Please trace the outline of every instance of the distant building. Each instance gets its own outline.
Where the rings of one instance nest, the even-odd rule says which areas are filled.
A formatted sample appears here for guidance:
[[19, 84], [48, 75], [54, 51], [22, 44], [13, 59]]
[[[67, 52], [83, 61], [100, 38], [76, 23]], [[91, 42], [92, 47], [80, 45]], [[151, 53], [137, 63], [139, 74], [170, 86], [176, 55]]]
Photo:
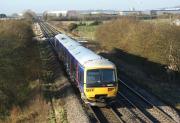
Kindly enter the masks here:
[[119, 11], [119, 15], [124, 16], [137, 15], [138, 15], [142, 14], [142, 11]]
[[162, 9], [158, 10], [151, 10], [151, 14], [154, 15], [159, 15], [172, 14], [180, 14], [180, 9]]
[[96, 10], [89, 12], [92, 14], [99, 14], [112, 15], [118, 15], [118, 11], [110, 10]]
[[71, 10], [67, 11], [67, 16], [70, 17], [76, 17], [80, 15], [80, 12], [75, 10]]
[[66, 11], [48, 11], [44, 12], [44, 14], [42, 15], [57, 17], [75, 17], [87, 15], [117, 15], [119, 14], [118, 11], [110, 10], [70, 10]]
[[50, 16], [62, 17], [66, 17], [67, 15], [67, 11], [47, 11], [44, 13]]
[[144, 15], [151, 15], [151, 10], [147, 10], [145, 11], [140, 12]]
[[80, 10], [77, 12], [81, 15], [118, 15], [118, 11], [110, 10]]

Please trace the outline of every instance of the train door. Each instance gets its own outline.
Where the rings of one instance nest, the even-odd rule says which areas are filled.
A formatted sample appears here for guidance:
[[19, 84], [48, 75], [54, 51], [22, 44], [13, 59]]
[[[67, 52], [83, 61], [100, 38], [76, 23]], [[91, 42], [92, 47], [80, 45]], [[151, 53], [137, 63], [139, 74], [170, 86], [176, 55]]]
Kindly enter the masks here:
[[78, 71], [79, 66], [76, 60], [76, 67], [75, 65], [76, 69], [76, 72], [75, 76], [76, 74], [75, 79], [77, 84], [79, 87], [79, 69]]
[[84, 93], [84, 70], [80, 65], [79, 68], [79, 73], [78, 71], [79, 75], [78, 73], [79, 77], [79, 89], [81, 93]]

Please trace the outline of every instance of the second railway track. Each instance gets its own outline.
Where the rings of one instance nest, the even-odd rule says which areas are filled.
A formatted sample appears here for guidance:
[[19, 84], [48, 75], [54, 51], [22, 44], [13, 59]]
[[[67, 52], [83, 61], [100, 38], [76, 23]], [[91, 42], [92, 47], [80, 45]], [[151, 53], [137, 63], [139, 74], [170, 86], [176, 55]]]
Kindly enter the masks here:
[[126, 84], [126, 83], [121, 80], [118, 80], [122, 83], [121, 85], [122, 87], [120, 88], [123, 88], [121, 93], [126, 96], [128, 100], [129, 100], [137, 107], [153, 122], [160, 122], [175, 123], [175, 120], [174, 120], [165, 112], [152, 103], [150, 100], [148, 100], [132, 88]]
[[118, 99], [117, 104], [118, 102], [117, 106], [119, 106], [115, 109], [118, 110], [122, 115], [123, 113], [122, 118], [123, 120], [124, 118], [124, 121], [128, 122], [139, 123], [144, 122], [148, 123], [152, 123], [151, 119], [146, 116], [139, 108], [130, 101], [127, 97], [122, 94], [123, 93], [118, 92], [118, 97], [117, 97]]
[[99, 108], [101, 107], [93, 107], [89, 106], [89, 107], [92, 111], [97, 120], [97, 122], [102, 123], [123, 123], [125, 122], [121, 119], [120, 115], [119, 117], [118, 115], [114, 110], [113, 108], [109, 107]]

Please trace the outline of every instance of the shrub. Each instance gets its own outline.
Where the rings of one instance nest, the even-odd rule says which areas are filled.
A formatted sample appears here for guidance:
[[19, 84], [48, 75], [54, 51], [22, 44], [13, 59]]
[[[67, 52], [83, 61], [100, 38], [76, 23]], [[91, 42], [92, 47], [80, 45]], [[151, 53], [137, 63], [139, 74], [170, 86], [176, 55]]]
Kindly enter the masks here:
[[78, 27], [79, 26], [75, 23], [70, 23], [68, 26], [68, 31], [72, 31]]
[[86, 26], [86, 23], [81, 21], [80, 21], [78, 25], [79, 26]]
[[7, 114], [8, 109], [10, 109], [12, 105], [19, 105], [21, 106], [27, 101], [31, 98], [31, 94], [32, 90], [29, 85], [31, 81], [35, 81], [38, 77], [40, 60], [38, 50], [38, 48], [36, 44], [37, 42], [36, 41], [32, 41], [33, 33], [31, 29], [31, 23], [27, 21], [0, 21], [0, 75], [0, 107], [4, 107], [2, 108], [4, 109], [0, 108], [0, 116]]
[[97, 20], [95, 21], [91, 23], [90, 22], [90, 26], [95, 26], [103, 23], [102, 22], [102, 21]]

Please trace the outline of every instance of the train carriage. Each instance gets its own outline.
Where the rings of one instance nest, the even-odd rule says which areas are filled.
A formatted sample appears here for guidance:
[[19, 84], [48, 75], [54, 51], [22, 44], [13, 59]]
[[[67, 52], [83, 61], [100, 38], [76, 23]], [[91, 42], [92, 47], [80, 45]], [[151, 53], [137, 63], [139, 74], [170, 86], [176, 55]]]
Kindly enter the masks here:
[[55, 36], [55, 38], [53, 44], [57, 52], [59, 57], [63, 62], [66, 68], [66, 70], [70, 77], [72, 81], [76, 84], [80, 91], [82, 99], [87, 103], [89, 103], [92, 105], [105, 104], [112, 101], [116, 96], [118, 88], [116, 68], [114, 64], [108, 60], [96, 54], [92, 51], [82, 46], [81, 44], [67, 36], [63, 34], [59, 34]]

